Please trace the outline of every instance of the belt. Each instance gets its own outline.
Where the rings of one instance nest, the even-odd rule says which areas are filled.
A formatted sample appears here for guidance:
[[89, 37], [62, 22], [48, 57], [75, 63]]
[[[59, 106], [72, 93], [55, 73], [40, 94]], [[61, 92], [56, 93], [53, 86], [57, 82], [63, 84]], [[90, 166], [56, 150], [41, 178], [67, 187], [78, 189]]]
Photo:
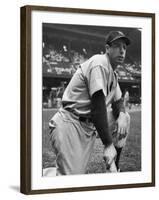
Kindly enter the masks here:
[[90, 123], [92, 123], [92, 119], [91, 118], [79, 117], [79, 120], [83, 122]]
[[62, 108], [69, 112], [73, 114], [77, 117], [78, 117], [79, 121], [85, 122], [88, 123], [93, 123], [92, 119], [87, 117], [83, 117], [78, 115], [72, 111], [70, 110], [72, 109], [66, 108]]

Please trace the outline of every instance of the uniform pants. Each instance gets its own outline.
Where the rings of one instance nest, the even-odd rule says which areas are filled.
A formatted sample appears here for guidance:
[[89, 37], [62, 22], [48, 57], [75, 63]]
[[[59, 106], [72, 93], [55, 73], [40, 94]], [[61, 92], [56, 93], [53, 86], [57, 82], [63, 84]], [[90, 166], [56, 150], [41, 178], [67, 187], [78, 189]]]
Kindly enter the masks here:
[[[55, 128], [52, 132], [51, 137], [52, 146], [57, 158], [56, 162], [57, 164], [57, 175], [62, 175], [81, 174], [85, 174], [91, 153], [92, 153], [95, 140], [97, 135], [96, 134], [95, 128], [93, 124], [89, 122], [83, 122], [79, 121], [79, 117], [68, 111], [62, 108], [53, 116], [52, 120]], [[118, 147], [122, 147], [125, 145], [127, 136], [120, 141], [119, 141], [116, 133], [114, 130], [116, 129], [114, 117], [113, 118], [112, 112], [108, 112], [108, 122], [110, 126], [110, 129], [113, 134], [113, 139], [114, 145]], [[127, 115], [128, 120], [129, 122], [130, 121], [128, 113]], [[129, 127], [130, 123], [128, 122], [128, 132], [129, 132]]]

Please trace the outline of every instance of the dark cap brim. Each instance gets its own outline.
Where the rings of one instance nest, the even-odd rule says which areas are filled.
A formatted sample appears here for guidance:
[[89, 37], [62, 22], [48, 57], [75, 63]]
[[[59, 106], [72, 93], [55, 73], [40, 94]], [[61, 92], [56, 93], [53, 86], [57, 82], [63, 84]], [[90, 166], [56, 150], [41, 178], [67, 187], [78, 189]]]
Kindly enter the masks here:
[[111, 43], [119, 39], [123, 39], [125, 41], [126, 45], [130, 45], [131, 43], [130, 39], [128, 37], [122, 36], [118, 36], [114, 38], [114, 39], [109, 42], [110, 43]]

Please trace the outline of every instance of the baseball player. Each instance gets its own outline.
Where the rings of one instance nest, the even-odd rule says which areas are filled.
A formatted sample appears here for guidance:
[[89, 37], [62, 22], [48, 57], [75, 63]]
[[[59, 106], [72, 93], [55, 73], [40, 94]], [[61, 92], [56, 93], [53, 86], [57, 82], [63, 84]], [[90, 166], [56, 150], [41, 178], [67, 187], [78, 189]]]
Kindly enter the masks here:
[[82, 64], [80, 66], [74, 74], [63, 95], [62, 102], [62, 106], [52, 118], [49, 124], [52, 131], [51, 136], [52, 145], [57, 157], [57, 175], [82, 174], [86, 173], [87, 166], [94, 144], [96, 137], [96, 130], [103, 144], [103, 157], [108, 168], [115, 162], [117, 169], [119, 168], [119, 162], [120, 154], [126, 142], [127, 137], [129, 133], [130, 122], [130, 118], [128, 114], [125, 110], [122, 98], [122, 94], [118, 82], [117, 76], [114, 70], [115, 70], [118, 64], [123, 64], [126, 54], [127, 45], [131, 44], [130, 41], [121, 31], [111, 31], [106, 37], [106, 53], [101, 55], [95, 55]]

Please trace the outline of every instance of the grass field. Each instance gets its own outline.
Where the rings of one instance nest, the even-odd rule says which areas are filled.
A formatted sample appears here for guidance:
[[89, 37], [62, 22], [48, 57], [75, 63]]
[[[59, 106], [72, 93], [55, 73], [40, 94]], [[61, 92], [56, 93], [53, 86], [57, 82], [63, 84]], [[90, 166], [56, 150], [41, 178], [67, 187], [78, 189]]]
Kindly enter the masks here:
[[[130, 112], [131, 120], [130, 134], [128, 138], [127, 143], [123, 151], [120, 162], [120, 166], [121, 170], [125, 172], [130, 171], [140, 171], [141, 169], [141, 111], [133, 111], [135, 112]], [[43, 168], [52, 167], [56, 166], [55, 165], [55, 155], [53, 154], [51, 144], [50, 144], [48, 124], [49, 119], [51, 118], [56, 111], [52, 109], [50, 110], [48, 110], [48, 109], [43, 111], [43, 163]], [[101, 173], [105, 172], [105, 166], [104, 162], [102, 158], [103, 154], [103, 146], [99, 138], [97, 138], [96, 141], [95, 146], [90, 159], [88, 167], [88, 173]]]

